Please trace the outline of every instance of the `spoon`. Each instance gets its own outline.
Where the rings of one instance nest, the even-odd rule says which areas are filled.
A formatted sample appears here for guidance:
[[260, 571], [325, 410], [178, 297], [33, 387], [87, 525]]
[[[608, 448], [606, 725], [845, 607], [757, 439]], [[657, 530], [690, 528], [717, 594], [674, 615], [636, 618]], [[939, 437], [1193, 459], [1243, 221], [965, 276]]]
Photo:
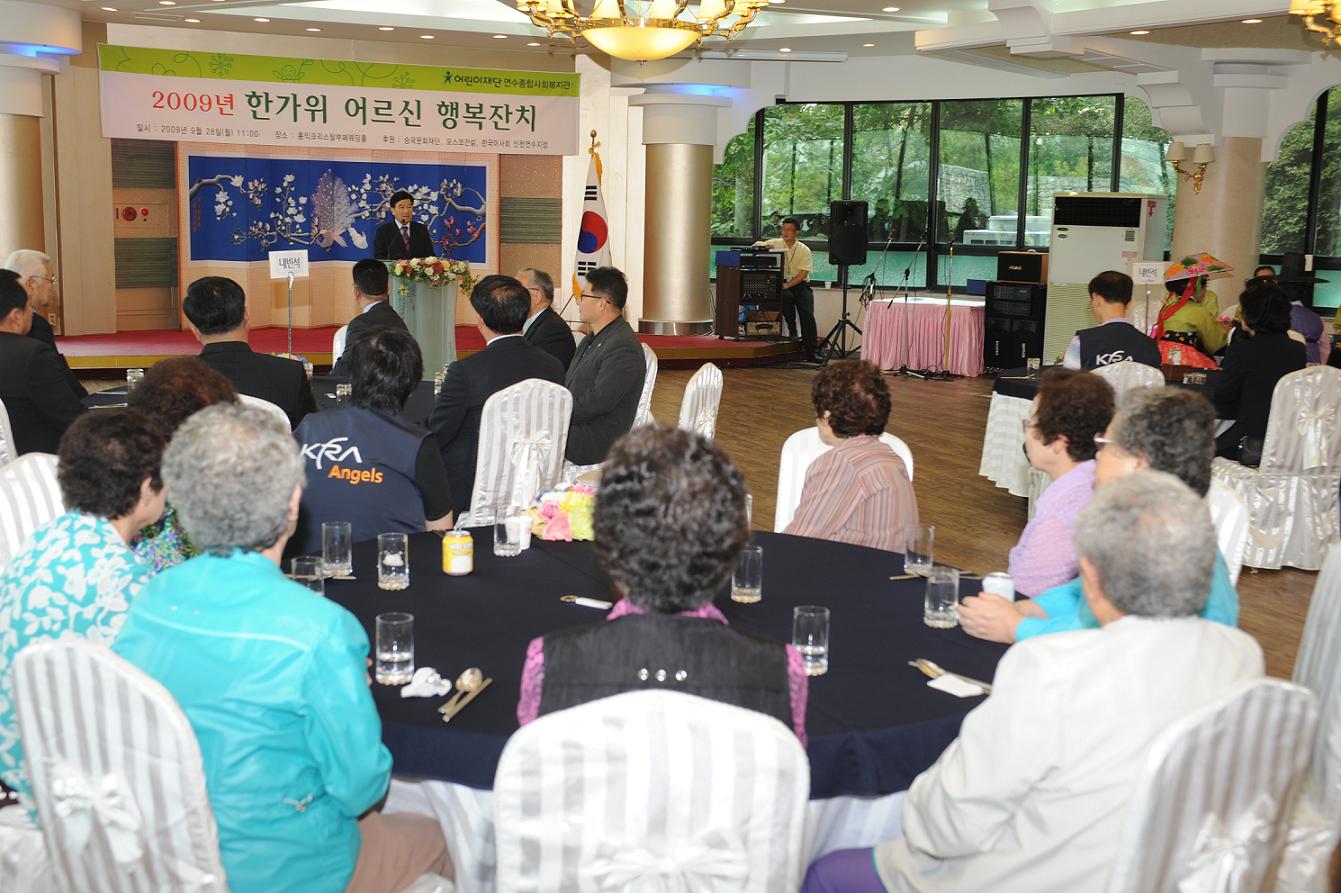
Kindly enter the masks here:
[[460, 701], [452, 712], [443, 716], [443, 722], [449, 722], [465, 708], [471, 701], [485, 690], [493, 681], [494, 681], [491, 677], [484, 679]]
[[472, 667], [463, 671], [457, 678], [455, 683], [457, 691], [449, 700], [439, 707], [439, 711], [446, 717], [450, 717], [455, 710], [460, 699], [468, 693], [480, 687], [484, 678], [481, 669], [477, 667]]

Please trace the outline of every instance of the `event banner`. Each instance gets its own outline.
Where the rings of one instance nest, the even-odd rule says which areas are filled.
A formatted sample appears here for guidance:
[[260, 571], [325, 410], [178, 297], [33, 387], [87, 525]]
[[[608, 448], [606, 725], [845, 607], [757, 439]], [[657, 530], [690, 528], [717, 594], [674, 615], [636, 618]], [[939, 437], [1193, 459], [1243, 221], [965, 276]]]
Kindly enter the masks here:
[[415, 219], [427, 225], [438, 256], [475, 263], [486, 262], [486, 200], [487, 168], [482, 165], [425, 164], [192, 155], [187, 159], [190, 248], [191, 260], [260, 261], [271, 251], [307, 248], [311, 261], [359, 260], [370, 256], [376, 227], [390, 218], [389, 197], [402, 188], [415, 196]]
[[99, 45], [102, 128], [104, 137], [209, 142], [237, 145], [279, 145], [552, 155], [577, 153], [579, 74], [496, 70], [258, 56]]

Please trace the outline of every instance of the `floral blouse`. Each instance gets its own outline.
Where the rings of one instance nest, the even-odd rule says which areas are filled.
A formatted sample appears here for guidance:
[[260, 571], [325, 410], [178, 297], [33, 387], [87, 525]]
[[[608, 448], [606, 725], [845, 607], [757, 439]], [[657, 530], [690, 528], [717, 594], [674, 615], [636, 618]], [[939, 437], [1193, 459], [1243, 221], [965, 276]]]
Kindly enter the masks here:
[[177, 565], [199, 554], [182, 527], [173, 507], [168, 504], [160, 520], [142, 529], [132, 543], [132, 548], [136, 556], [148, 566], [152, 573], [157, 573]]
[[131, 599], [152, 573], [131, 551], [107, 519], [70, 511], [35, 531], [25, 550], [6, 567], [0, 577], [0, 780], [25, 797], [30, 793], [11, 689], [11, 670], [14, 658], [28, 644], [77, 635], [110, 647], [121, 627]]

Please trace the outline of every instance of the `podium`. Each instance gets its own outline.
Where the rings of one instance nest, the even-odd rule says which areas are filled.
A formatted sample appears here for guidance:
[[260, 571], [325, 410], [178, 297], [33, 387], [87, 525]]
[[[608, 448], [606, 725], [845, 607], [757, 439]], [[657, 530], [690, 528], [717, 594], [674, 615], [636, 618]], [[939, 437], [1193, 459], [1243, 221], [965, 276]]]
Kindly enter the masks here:
[[[410, 332], [419, 344], [422, 352], [425, 379], [430, 380], [439, 371], [456, 360], [455, 331], [455, 314], [458, 286], [455, 280], [441, 287], [397, 277], [393, 273], [390, 277], [390, 305], [402, 316]], [[388, 270], [392, 268], [395, 262], [388, 262]]]

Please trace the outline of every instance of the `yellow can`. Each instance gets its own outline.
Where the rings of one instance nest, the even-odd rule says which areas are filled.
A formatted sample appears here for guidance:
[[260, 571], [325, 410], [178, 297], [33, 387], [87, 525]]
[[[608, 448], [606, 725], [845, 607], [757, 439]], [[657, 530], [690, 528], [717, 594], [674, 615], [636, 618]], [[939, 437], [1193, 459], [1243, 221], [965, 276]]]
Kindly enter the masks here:
[[467, 531], [459, 529], [454, 529], [443, 536], [442, 549], [442, 562], [443, 572], [448, 575], [459, 576], [467, 575], [473, 572], [473, 536]]

